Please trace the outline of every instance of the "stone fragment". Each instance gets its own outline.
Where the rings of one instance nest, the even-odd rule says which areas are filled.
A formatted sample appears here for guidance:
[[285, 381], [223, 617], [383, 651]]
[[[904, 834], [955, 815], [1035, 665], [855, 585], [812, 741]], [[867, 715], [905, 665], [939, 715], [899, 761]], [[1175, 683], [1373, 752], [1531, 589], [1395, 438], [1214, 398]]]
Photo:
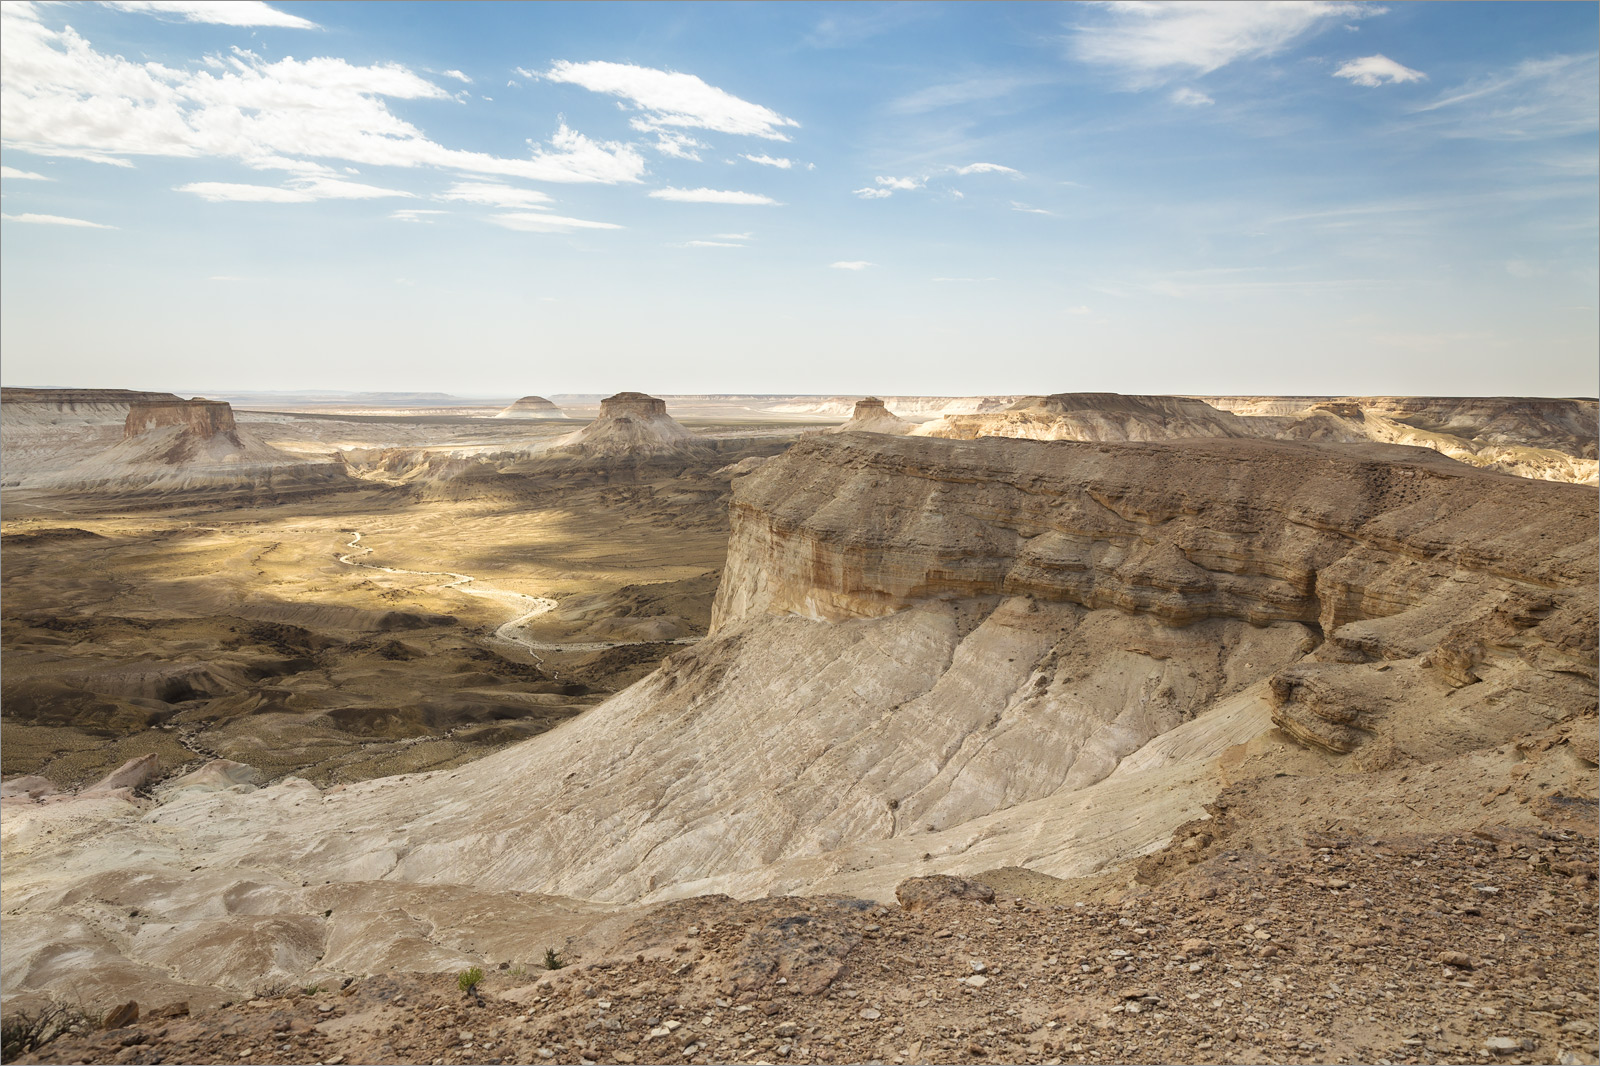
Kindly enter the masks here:
[[896, 888], [896, 898], [904, 910], [914, 912], [929, 906], [949, 900], [965, 900], [993, 904], [995, 897], [994, 890], [984, 883], [948, 875], [932, 875], [902, 881]]

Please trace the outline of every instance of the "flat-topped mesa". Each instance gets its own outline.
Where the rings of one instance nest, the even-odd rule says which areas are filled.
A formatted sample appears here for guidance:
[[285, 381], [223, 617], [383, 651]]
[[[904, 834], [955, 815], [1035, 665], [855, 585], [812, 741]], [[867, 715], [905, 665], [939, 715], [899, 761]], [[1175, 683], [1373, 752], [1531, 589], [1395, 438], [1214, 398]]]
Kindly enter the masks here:
[[640, 392], [620, 392], [602, 400], [597, 422], [610, 418], [636, 418], [644, 420], [666, 419], [676, 424], [668, 415], [665, 401]]
[[163, 427], [178, 426], [202, 439], [208, 440], [221, 436], [239, 445], [239, 439], [231, 405], [226, 402], [196, 398], [191, 400], [161, 401], [139, 401], [131, 404], [125, 423], [123, 439], [130, 440]]
[[883, 400], [873, 397], [866, 397], [856, 402], [851, 419], [841, 425], [824, 431], [831, 433], [854, 432], [871, 432], [903, 435], [911, 432], [916, 426], [900, 418], [888, 410]]
[[693, 447], [695, 440], [692, 434], [669, 415], [664, 400], [637, 392], [622, 392], [602, 400], [599, 416], [593, 422], [579, 430], [555, 439], [539, 451], [553, 455], [564, 454], [569, 457], [617, 459], [662, 456], [680, 452]]
[[492, 417], [499, 418], [542, 419], [560, 419], [566, 417], [563, 411], [547, 398], [535, 395], [523, 396]]
[[1187, 437], [1240, 437], [1260, 435], [1241, 418], [1189, 397], [1128, 395], [1112, 393], [1065, 393], [1022, 398], [1004, 410], [970, 414], [952, 413], [916, 429], [917, 435], [970, 440], [989, 435], [1041, 440], [1124, 441], [1151, 441]]

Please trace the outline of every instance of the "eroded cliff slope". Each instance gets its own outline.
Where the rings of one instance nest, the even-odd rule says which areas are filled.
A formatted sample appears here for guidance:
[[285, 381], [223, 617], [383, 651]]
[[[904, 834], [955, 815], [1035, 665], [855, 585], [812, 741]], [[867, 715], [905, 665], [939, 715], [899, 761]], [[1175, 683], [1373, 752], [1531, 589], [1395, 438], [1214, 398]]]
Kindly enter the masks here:
[[[1591, 490], [1476, 471], [1421, 450], [1228, 440], [1115, 445], [844, 434], [809, 438], [735, 483], [732, 544], [711, 636], [603, 705], [533, 740], [456, 770], [368, 782], [325, 793], [294, 779], [257, 791], [192, 779], [149, 800], [113, 787], [76, 800], [7, 800], [4, 828], [7, 990], [65, 988], [89, 969], [111, 990], [135, 981], [234, 986], [401, 965], [433, 970], [510, 957], [597, 907], [709, 893], [848, 892], [885, 899], [905, 876], [1017, 866], [1060, 877], [1093, 873], [1157, 850], [1235, 777], [1319, 779], [1321, 804], [1355, 806], [1376, 832], [1450, 825], [1520, 758], [1505, 742], [1592, 713], [1596, 688], [1596, 497]], [[1448, 768], [1402, 806], [1373, 806], [1368, 794], [1401, 788], [1419, 762]], [[1534, 817], [1509, 799], [1496, 818]]]

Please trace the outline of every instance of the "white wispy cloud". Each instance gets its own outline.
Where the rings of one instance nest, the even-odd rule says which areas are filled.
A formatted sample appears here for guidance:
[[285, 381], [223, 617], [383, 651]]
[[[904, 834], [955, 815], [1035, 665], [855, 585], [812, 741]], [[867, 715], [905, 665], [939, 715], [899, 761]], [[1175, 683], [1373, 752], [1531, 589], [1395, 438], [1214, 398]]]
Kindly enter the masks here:
[[713, 237], [720, 240], [731, 241], [749, 241], [754, 239], [754, 234], [750, 232], [742, 233], [724, 233], [714, 234]]
[[558, 216], [535, 212], [519, 212], [489, 216], [489, 222], [510, 229], [529, 232], [553, 233], [584, 229], [615, 230], [625, 228], [617, 224]]
[[103, 6], [126, 12], [172, 17], [182, 21], [237, 26], [257, 26], [310, 29], [318, 27], [315, 23], [273, 8], [260, 0], [100, 0]]
[[1600, 55], [1560, 55], [1524, 61], [1511, 68], [1485, 75], [1449, 90], [1431, 102], [1414, 109], [1418, 124], [1426, 125], [1447, 136], [1512, 141], [1566, 136], [1595, 130], [1600, 112]]
[[733, 190], [718, 190], [707, 188], [684, 189], [669, 187], [652, 191], [648, 195], [652, 198], [675, 202], [729, 204], [734, 205], [778, 205], [778, 201], [765, 195]]
[[876, 265], [870, 261], [837, 261], [831, 264], [829, 268], [852, 271], [861, 271]]
[[0, 179], [54, 181], [55, 179], [39, 173], [21, 170], [7, 166], [0, 166]]
[[[541, 77], [553, 81], [574, 84], [590, 90], [623, 98], [645, 113], [631, 121], [636, 129], [653, 132], [663, 127], [686, 127], [786, 141], [790, 139], [783, 129], [798, 127], [799, 123], [767, 107], [741, 99], [690, 74], [607, 61], [576, 62], [556, 61]], [[535, 76], [518, 68], [524, 76]]]
[[0, 213], [0, 218], [6, 221], [26, 223], [54, 225], [87, 228], [115, 229], [118, 227], [81, 219], [46, 214], [26, 213], [18, 214]]
[[853, 190], [853, 194], [863, 199], [878, 199], [887, 198], [893, 195], [892, 190], [884, 188], [865, 187], [859, 189]]
[[1184, 106], [1196, 107], [1212, 105], [1216, 102], [1212, 97], [1205, 93], [1190, 87], [1180, 87], [1171, 93], [1169, 99], [1174, 103]]
[[1011, 204], [1012, 209], [1019, 212], [1036, 214], [1050, 216], [1055, 213], [1046, 209], [1036, 207], [1017, 201], [1012, 201]]
[[466, 84], [473, 84], [473, 79], [461, 71], [454, 69], [450, 69], [436, 72], [440, 76], [452, 78]]
[[442, 146], [390, 111], [386, 100], [449, 99], [447, 91], [399, 64], [356, 65], [337, 58], [267, 60], [240, 48], [225, 56], [208, 56], [191, 70], [154, 63], [136, 63], [97, 50], [73, 28], [51, 29], [32, 4], [0, 4], [0, 129], [5, 147], [38, 155], [71, 157], [126, 166], [130, 156], [232, 159], [257, 169], [277, 169], [306, 174], [328, 172], [324, 160], [401, 167], [435, 166], [470, 172], [555, 182], [639, 182], [644, 160], [632, 145], [594, 141], [562, 124], [546, 143], [530, 143], [528, 159], [507, 158]]
[[665, 155], [698, 162], [701, 158], [696, 149], [708, 147], [704, 143], [687, 134], [674, 131], [657, 129], [653, 131], [657, 138], [653, 148]]
[[793, 161], [787, 158], [773, 157], [769, 155], [754, 155], [744, 154], [743, 158], [753, 163], [783, 169], [790, 169], [793, 165]]
[[244, 183], [198, 182], [177, 186], [176, 191], [191, 193], [211, 202], [307, 203], [328, 199], [370, 199], [390, 197], [415, 197], [413, 193], [331, 178], [306, 178], [293, 180], [281, 186], [267, 186]]
[[1238, 3], [1233, 0], [1194, 0], [1182, 3], [1159, 3], [1148, 0], [1127, 0], [1100, 6], [1100, 16], [1075, 28], [1070, 46], [1077, 59], [1118, 69], [1136, 86], [1155, 85], [1178, 73], [1214, 71], [1236, 61], [1273, 55], [1309, 34], [1342, 20], [1384, 13], [1382, 7], [1330, 0], [1268, 3]]
[[389, 217], [395, 220], [412, 223], [426, 223], [431, 224], [432, 220], [431, 216], [448, 214], [448, 211], [433, 209], [400, 209], [391, 213]]
[[519, 208], [537, 208], [552, 201], [551, 197], [541, 191], [514, 187], [500, 183], [456, 182], [445, 191], [436, 195], [437, 200], [468, 203], [504, 209]]
[[921, 188], [925, 185], [925, 179], [920, 179], [908, 177], [879, 176], [874, 179], [877, 186], [891, 190], [904, 191], [909, 191]]
[[1351, 80], [1354, 84], [1370, 87], [1375, 87], [1386, 83], [1391, 84], [1426, 80], [1426, 74], [1407, 67], [1381, 54], [1376, 54], [1346, 62], [1334, 71], [1334, 76]]
[[988, 173], [1019, 174], [1014, 168], [994, 163], [978, 162], [962, 166], [953, 167], [954, 172], [960, 175], [967, 175]]
[[931, 86], [892, 100], [886, 107], [889, 112], [900, 114], [919, 114], [939, 109], [994, 99], [1005, 96], [1019, 89], [1032, 85], [1033, 81], [1013, 76], [979, 76], [959, 81]]

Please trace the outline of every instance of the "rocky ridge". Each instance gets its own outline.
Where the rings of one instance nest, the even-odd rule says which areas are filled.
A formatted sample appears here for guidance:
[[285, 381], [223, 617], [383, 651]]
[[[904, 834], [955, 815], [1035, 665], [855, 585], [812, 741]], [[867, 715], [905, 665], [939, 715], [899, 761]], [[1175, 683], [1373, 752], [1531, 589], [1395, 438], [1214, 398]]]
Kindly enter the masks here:
[[[274, 979], [310, 983], [392, 967], [442, 969], [528, 955], [541, 938], [626, 905], [706, 894], [831, 893], [888, 900], [905, 877], [1019, 866], [1054, 877], [1104, 876], [1162, 848], [1232, 781], [1262, 779], [1296, 787], [1266, 809], [1300, 811], [1285, 837], [1349, 811], [1374, 833], [1465, 831], [1464, 818], [1530, 826], [1590, 788], [1595, 677], [1595, 497], [1585, 489], [1486, 474], [1419, 451], [1234, 440], [1108, 445], [847, 435], [811, 437], [735, 482], [733, 541], [711, 635], [620, 695], [534, 740], [451, 772], [390, 778], [323, 792], [297, 779], [254, 790], [241, 786], [10, 801], [3, 824], [7, 993], [55, 991], [71, 980], [100, 998], [151, 987], [202, 1002]], [[426, 930], [394, 915], [427, 913]]]
[[889, 412], [883, 401], [875, 397], [868, 397], [856, 402], [850, 420], [838, 426], [822, 431], [829, 433], [856, 432], [871, 432], [898, 435], [908, 434], [916, 428], [915, 424], [908, 422]]
[[566, 418], [565, 414], [549, 399], [539, 396], [526, 396], [517, 400], [493, 416], [499, 418], [555, 419]]
[[1595, 458], [1600, 419], [1594, 399], [1381, 397], [1169, 397], [1084, 393], [1025, 398], [1004, 411], [947, 416], [917, 428], [920, 435], [968, 439], [984, 436], [1007, 436], [1043, 440], [1160, 440], [1187, 437], [1245, 437], [1349, 443], [1375, 442], [1427, 448], [1468, 464], [1530, 478], [1592, 484], [1600, 483], [1600, 462]]

